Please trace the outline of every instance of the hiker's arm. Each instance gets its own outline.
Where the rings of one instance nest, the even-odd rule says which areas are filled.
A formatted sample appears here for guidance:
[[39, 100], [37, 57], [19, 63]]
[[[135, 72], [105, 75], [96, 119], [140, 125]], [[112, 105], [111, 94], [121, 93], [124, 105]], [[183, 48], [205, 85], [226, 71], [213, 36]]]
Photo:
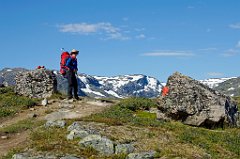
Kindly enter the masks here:
[[66, 67], [67, 67], [72, 70], [74, 69], [71, 64], [72, 59], [70, 58], [69, 57], [66, 61]]

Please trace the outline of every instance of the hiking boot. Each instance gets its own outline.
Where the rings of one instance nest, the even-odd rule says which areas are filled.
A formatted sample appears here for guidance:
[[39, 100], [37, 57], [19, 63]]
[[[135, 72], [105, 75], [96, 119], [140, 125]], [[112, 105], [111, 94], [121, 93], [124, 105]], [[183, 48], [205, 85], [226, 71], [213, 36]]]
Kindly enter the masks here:
[[81, 99], [77, 96], [73, 98], [77, 99], [75, 100], [79, 100]]
[[73, 98], [74, 97], [70, 96], [66, 99], [70, 100], [73, 99]]

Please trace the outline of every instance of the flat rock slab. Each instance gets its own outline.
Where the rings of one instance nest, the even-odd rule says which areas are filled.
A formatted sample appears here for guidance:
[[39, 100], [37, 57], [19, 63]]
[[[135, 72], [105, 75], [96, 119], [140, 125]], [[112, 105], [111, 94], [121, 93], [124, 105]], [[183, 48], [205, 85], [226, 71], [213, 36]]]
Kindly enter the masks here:
[[73, 119], [82, 117], [82, 113], [80, 113], [69, 111], [62, 111], [58, 112], [54, 112], [45, 116], [45, 120], [52, 121], [60, 120], [65, 119]]

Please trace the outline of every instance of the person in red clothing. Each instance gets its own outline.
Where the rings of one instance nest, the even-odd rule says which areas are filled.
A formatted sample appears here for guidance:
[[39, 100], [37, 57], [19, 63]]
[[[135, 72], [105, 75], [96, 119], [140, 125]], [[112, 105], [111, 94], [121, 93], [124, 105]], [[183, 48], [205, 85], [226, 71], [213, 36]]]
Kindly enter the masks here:
[[163, 97], [167, 95], [168, 95], [169, 91], [169, 88], [166, 86], [164, 86], [162, 90], [162, 95]]

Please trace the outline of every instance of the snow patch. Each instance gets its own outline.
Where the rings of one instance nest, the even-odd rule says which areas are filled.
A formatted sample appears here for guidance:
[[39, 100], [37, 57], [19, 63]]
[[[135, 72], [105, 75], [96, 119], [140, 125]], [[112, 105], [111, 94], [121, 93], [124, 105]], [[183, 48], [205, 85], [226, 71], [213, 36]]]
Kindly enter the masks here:
[[120, 96], [115, 92], [111, 90], [105, 90], [105, 92], [115, 97], [120, 98], [124, 98]]
[[232, 77], [230, 78], [216, 78], [204, 80], [198, 80], [203, 84], [209, 86], [211, 88], [217, 87], [219, 84], [224, 82], [230, 79], [238, 78], [236, 77]]
[[86, 93], [92, 93], [99, 96], [104, 97], [106, 96], [102, 94], [102, 93], [91, 90], [89, 84], [86, 84], [86, 88], [82, 88], [81, 90]]
[[232, 87], [227, 90], [229, 91], [234, 90], [236, 89]]

